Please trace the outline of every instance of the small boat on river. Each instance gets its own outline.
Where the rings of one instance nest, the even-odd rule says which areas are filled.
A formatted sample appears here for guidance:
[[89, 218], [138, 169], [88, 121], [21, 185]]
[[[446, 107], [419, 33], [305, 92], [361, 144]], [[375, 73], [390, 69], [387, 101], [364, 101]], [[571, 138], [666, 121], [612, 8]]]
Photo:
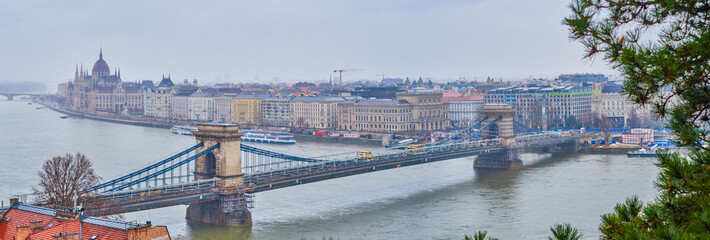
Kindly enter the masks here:
[[241, 140], [246, 141], [266, 143], [292, 144], [295, 144], [295, 140], [294, 140], [292, 135], [288, 133], [284, 132], [269, 131], [261, 130], [250, 130], [244, 129], [246, 130], [238, 130], [241, 132], [245, 133], [241, 138]]
[[192, 132], [192, 131], [196, 131], [198, 130], [196, 126], [188, 125], [176, 125], [171, 128], [171, 132], [175, 134], [182, 135], [193, 135]]

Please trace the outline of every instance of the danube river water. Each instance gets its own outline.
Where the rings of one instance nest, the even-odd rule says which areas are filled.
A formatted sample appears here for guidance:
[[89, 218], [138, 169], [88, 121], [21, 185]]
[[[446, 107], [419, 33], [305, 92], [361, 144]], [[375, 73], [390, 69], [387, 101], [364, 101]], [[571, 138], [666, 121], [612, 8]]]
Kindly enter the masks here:
[[[557, 223], [570, 223], [586, 235], [583, 239], [597, 239], [600, 215], [610, 212], [616, 204], [635, 194], [645, 201], [652, 200], [656, 192], [653, 182], [658, 172], [653, 159], [629, 159], [623, 155], [575, 155], [523, 154], [525, 169], [505, 171], [482, 171], [472, 169], [472, 158], [463, 158], [371, 173], [281, 189], [256, 194], [252, 228], [223, 228], [185, 222], [184, 216], [186, 207], [180, 206], [126, 214], [125, 219], [168, 226], [171, 234], [177, 239], [319, 239], [331, 237], [338, 239], [463, 239], [464, 234], [471, 234], [478, 230], [487, 230], [491, 235], [504, 239], [542, 239], [549, 235], [549, 227]], [[1, 99], [0, 104], [0, 198], [6, 204], [12, 194], [25, 193], [38, 181], [36, 173], [46, 159], [59, 154], [83, 152], [92, 160], [97, 173], [106, 180], [146, 165], [192, 145], [195, 141], [192, 137], [173, 135], [166, 129], [130, 126], [76, 118], [60, 119], [61, 114], [24, 101], [8, 101]], [[259, 145], [266, 148], [305, 155], [315, 155], [371, 149], [373, 147], [327, 143], [300, 142], [291, 146]]]

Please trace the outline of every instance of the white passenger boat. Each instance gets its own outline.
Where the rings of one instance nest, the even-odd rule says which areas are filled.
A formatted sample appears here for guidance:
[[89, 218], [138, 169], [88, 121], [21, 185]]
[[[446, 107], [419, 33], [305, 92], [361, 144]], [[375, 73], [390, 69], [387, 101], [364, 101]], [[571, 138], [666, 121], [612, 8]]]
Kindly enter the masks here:
[[182, 135], [193, 135], [192, 132], [192, 131], [196, 131], [198, 130], [197, 127], [189, 125], [176, 125], [171, 128], [171, 132], [175, 134]]
[[260, 130], [249, 130], [246, 129], [238, 131], [245, 133], [241, 138], [241, 140], [246, 141], [266, 143], [294, 144], [295, 142], [292, 135], [288, 133], [284, 132], [279, 132]]

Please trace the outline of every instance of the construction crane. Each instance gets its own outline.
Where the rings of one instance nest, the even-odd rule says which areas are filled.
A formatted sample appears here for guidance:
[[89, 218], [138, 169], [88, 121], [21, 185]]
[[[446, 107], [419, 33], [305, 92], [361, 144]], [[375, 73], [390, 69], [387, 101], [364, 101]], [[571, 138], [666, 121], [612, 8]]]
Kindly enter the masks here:
[[343, 84], [342, 79], [342, 73], [345, 72], [362, 71], [362, 69], [338, 69], [333, 71], [335, 74], [336, 72], [340, 74], [339, 75], [340, 86], [342, 89]]

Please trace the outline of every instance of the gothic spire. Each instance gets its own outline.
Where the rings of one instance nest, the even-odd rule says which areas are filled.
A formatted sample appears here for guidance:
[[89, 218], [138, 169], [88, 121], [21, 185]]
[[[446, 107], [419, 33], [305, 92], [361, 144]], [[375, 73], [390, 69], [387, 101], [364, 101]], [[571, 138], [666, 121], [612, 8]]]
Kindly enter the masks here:
[[104, 59], [103, 58], [102, 55], [103, 57], [102, 52], [102, 46], [100, 49], [100, 59]]

